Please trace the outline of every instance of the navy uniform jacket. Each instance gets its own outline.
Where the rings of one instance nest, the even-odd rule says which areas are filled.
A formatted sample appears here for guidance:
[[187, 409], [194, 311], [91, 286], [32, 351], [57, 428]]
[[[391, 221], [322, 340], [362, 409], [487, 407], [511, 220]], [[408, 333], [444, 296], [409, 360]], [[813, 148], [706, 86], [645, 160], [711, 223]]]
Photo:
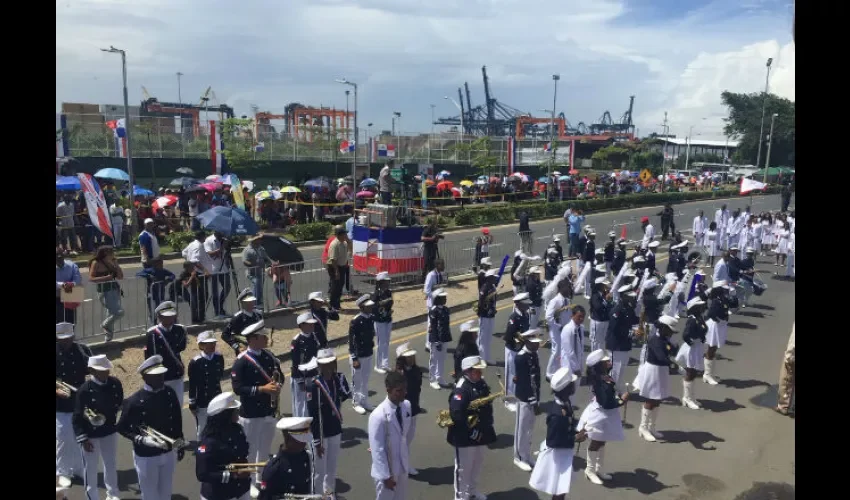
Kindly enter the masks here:
[[627, 352], [631, 350], [632, 344], [630, 336], [631, 328], [639, 323], [639, 319], [635, 313], [634, 309], [631, 305], [627, 305], [622, 301], [614, 306], [614, 308], [610, 314], [610, 318], [605, 340], [607, 349], [613, 351]]
[[[392, 309], [394, 302], [392, 298], [392, 292], [389, 288], [385, 290], [377, 289], [372, 295], [372, 299], [375, 303], [374, 321], [380, 323], [392, 322]], [[385, 301], [389, 301], [384, 304], [381, 303]]]
[[[56, 378], [78, 389], [86, 380], [86, 376], [88, 372], [88, 358], [92, 356], [92, 352], [88, 346], [74, 342], [67, 350], [63, 350], [56, 343]], [[56, 395], [56, 412], [67, 413], [73, 413], [75, 406], [75, 401], [77, 394], [72, 392], [70, 398], [62, 398]]]
[[478, 271], [477, 280], [477, 284], [478, 290], [480, 290], [486, 278], [485, 276], [486, 272], [486, 271], [482, 269]]
[[311, 425], [311, 430], [314, 440], [314, 444], [318, 446], [320, 437], [325, 438], [336, 436], [342, 434], [342, 402], [350, 398], [350, 389], [343, 373], [337, 373], [328, 380], [320, 375], [313, 378], [307, 382], [307, 407], [309, 416], [313, 418]]
[[704, 343], [706, 340], [706, 336], [708, 328], [704, 320], [701, 316], [689, 315], [686, 324], [682, 333], [683, 341], [689, 345], [692, 345], [694, 341], [700, 341]]
[[673, 295], [669, 295], [664, 299], [657, 299], [658, 288], [656, 287], [650, 294], [649, 291], [645, 291], [643, 297], [643, 303], [646, 316], [646, 321], [649, 323], [657, 322], [662, 314], [663, 306], [669, 302], [672, 299]]
[[522, 348], [523, 344], [520, 338], [521, 334], [529, 329], [529, 323], [530, 321], [528, 313], [521, 313], [515, 308], [510, 315], [508, 320], [504, 338], [506, 348], [518, 353]]
[[176, 394], [174, 390], [165, 384], [160, 390], [153, 392], [145, 388], [141, 389], [132, 395], [124, 402], [120, 419], [117, 425], [118, 431], [121, 435], [133, 442], [133, 449], [135, 454], [142, 457], [152, 457], [164, 454], [170, 451], [148, 446], [141, 444], [143, 436], [139, 427], [147, 426], [173, 439], [183, 439], [182, 420], [182, 409]]
[[739, 280], [741, 275], [742, 266], [741, 261], [738, 257], [729, 256], [726, 260], [729, 277], [730, 281], [734, 282]]
[[374, 340], [375, 334], [373, 317], [360, 313], [351, 320], [349, 330], [349, 351], [352, 362], [361, 358], [372, 357], [374, 350]]
[[547, 254], [544, 270], [545, 274], [545, 280], [550, 281], [554, 279], [558, 272], [559, 263], [557, 254]]
[[543, 283], [539, 279], [535, 280], [529, 279], [526, 285], [526, 290], [532, 303], [532, 307], [541, 308], [543, 305], [542, 295], [543, 291]]
[[485, 284], [479, 289], [478, 310], [477, 316], [485, 318], [494, 318], [496, 315], [496, 284]]
[[654, 252], [648, 251], [645, 255], [645, 268], [650, 270], [650, 276], [656, 272], [656, 258]]
[[682, 250], [676, 255], [677, 265], [677, 269], [676, 271], [677, 277], [680, 281], [684, 278], [685, 272], [687, 269], [686, 250]]
[[[78, 388], [76, 395], [75, 406], [72, 423], [77, 442], [81, 443], [89, 439], [108, 436], [116, 432], [117, 414], [122, 405], [124, 397], [122, 385], [116, 377], [110, 376], [104, 384], [92, 380], [88, 380]], [[105, 422], [102, 426], [94, 427], [84, 413], [86, 407], [105, 417]]]
[[579, 255], [583, 258], [584, 254], [584, 250], [588, 240], [585, 232], [581, 232], [579, 236], [578, 242], [578, 246], [577, 250]]
[[622, 249], [618, 248], [614, 253], [614, 258], [611, 267], [612, 267], [612, 271], [615, 275], [618, 274], [625, 263], [626, 259], [626, 251]]
[[458, 344], [454, 353], [454, 377], [456, 381], [462, 377], [462, 360], [466, 357], [481, 355], [480, 354], [477, 344], [474, 343], [470, 344]]
[[[740, 271], [750, 271], [754, 269], [755, 265], [753, 258], [745, 258], [740, 261]], [[750, 275], [741, 273], [741, 279], [751, 282], [753, 281], [753, 275]]]
[[450, 315], [449, 308], [444, 305], [436, 305], [431, 307], [429, 314], [429, 322], [428, 341], [431, 343], [444, 343], [451, 342], [452, 338], [450, 324]]
[[523, 349], [515, 356], [514, 366], [516, 379], [515, 390], [515, 395], [518, 401], [535, 405], [540, 403], [541, 372], [538, 353]]
[[563, 249], [559, 242], [555, 242], [553, 241], [550, 245], [557, 250], [558, 262], [559, 266], [563, 259]]
[[290, 358], [292, 362], [291, 367], [291, 377], [295, 379], [302, 379], [306, 376], [298, 369], [298, 365], [306, 363], [316, 357], [320, 347], [315, 335], [305, 335], [302, 331], [292, 339], [290, 349]]
[[706, 316], [708, 319], [712, 319], [716, 322], [721, 321], [728, 321], [729, 317], [729, 306], [725, 298], [717, 298], [711, 300]]
[[[231, 372], [232, 391], [240, 397], [241, 405], [239, 413], [242, 418], [259, 418], [273, 415], [276, 411], [272, 406], [272, 396], [259, 391], [258, 388], [270, 382], [265, 376], [272, 377], [275, 371], [281, 371], [280, 362], [268, 351], [264, 349], [258, 354], [249, 350], [244, 352], [235, 360]], [[262, 367], [265, 375], [249, 360], [249, 357]], [[284, 379], [281, 372], [281, 383]]]
[[[469, 405], [472, 401], [490, 395], [490, 390], [483, 378], [475, 384], [465, 377], [462, 376], [449, 396], [450, 413], [453, 425], [448, 428], [447, 435], [447, 442], [456, 447], [485, 446], [496, 441], [496, 433], [494, 428], [493, 407], [492, 403], [475, 410], [469, 410]], [[471, 428], [468, 425], [468, 415], [478, 414], [478, 421], [475, 427]], [[478, 437], [477, 442], [472, 436]]]
[[339, 321], [339, 314], [336, 312], [330, 313], [327, 309], [323, 308], [315, 309], [311, 308], [309, 311], [318, 322], [315, 328], [314, 333], [321, 348], [328, 348], [327, 332], [328, 322], [330, 320]]
[[599, 406], [605, 410], [614, 409], [621, 406], [626, 402], [617, 394], [615, 384], [613, 380], [605, 379], [597, 379], [593, 384], [592, 389], [595, 399]]
[[613, 306], [612, 301], [606, 300], [604, 294], [598, 291], [592, 294], [590, 301], [590, 315], [592, 320], [600, 322], [607, 322], [610, 318], [610, 312]]
[[546, 442], [546, 446], [553, 449], [562, 448], [573, 448], [575, 444], [576, 427], [578, 422], [573, 415], [573, 410], [569, 403], [562, 405], [556, 401], [552, 406], [546, 418], [547, 425]]
[[189, 409], [194, 410], [199, 408], [205, 409], [213, 398], [222, 393], [221, 382], [224, 372], [224, 358], [220, 353], [214, 352], [211, 358], [208, 360], [204, 354], [198, 354], [190, 361], [187, 369], [189, 381]]
[[248, 326], [256, 323], [263, 319], [263, 314], [255, 309], [250, 313], [243, 310], [237, 311], [228, 322], [222, 332], [221, 339], [233, 348], [235, 352], [239, 352], [241, 346], [247, 346], [247, 341], [241, 335], [242, 331]]
[[613, 262], [615, 257], [615, 243], [612, 241], [610, 241], [605, 244], [604, 249], [604, 253], [603, 262]]
[[282, 498], [284, 494], [297, 494], [306, 495], [313, 494], [313, 467], [306, 449], [296, 453], [287, 453], [281, 448], [268, 462], [262, 470], [259, 500], [274, 500], [278, 498]]
[[647, 351], [646, 362], [653, 365], [660, 366], [670, 366], [671, 363], [669, 358], [673, 353], [673, 346], [667, 339], [659, 335], [650, 335], [647, 341]]
[[[158, 354], [163, 357], [163, 365], [169, 370], [165, 375], [165, 381], [170, 381], [180, 379], [184, 376], [185, 370], [179, 354], [186, 349], [187, 343], [187, 337], [185, 329], [183, 325], [177, 324], [172, 325], [171, 329], [167, 331], [159, 324], [147, 330], [147, 337], [145, 351], [144, 355], [145, 359]], [[168, 342], [170, 349], [164, 344], [163, 337]]]
[[678, 276], [680, 272], [679, 266], [680, 262], [678, 258], [678, 252], [670, 252], [669, 258], [665, 274], [674, 273]]
[[582, 257], [583, 262], [589, 262], [593, 263], [595, 260], [595, 241], [588, 239], [586, 243], [583, 248]]
[[415, 416], [421, 413], [420, 399], [422, 387], [423, 369], [417, 365], [410, 367], [405, 367], [404, 374], [407, 381], [407, 393], [406, 398], [410, 404], [411, 408], [411, 416]]
[[225, 470], [226, 465], [237, 463], [248, 463], [249, 445], [242, 426], [236, 422], [221, 431], [219, 435], [202, 437], [196, 452], [196, 478], [201, 484], [200, 495], [207, 500], [228, 500], [241, 497], [250, 489], [251, 478], [238, 478]]

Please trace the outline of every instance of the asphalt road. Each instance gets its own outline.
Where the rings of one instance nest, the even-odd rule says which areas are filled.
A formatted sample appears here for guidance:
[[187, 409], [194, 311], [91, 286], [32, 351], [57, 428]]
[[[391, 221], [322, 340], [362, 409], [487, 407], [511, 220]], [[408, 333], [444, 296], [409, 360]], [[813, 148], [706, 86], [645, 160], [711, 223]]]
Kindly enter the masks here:
[[[145, 302], [145, 281], [134, 276], [142, 269], [140, 264], [122, 265], [125, 275], [122, 285], [124, 295], [121, 301], [126, 314], [116, 324], [117, 337], [139, 334], [150, 323]], [[600, 241], [605, 241], [607, 232], [613, 229], [619, 234], [623, 225], [627, 225], [627, 238], [639, 240], [641, 233], [639, 219], [645, 215], [650, 216], [660, 239], [659, 206], [654, 206], [588, 215], [586, 222], [596, 228]], [[311, 291], [327, 291], [327, 274], [321, 263], [322, 246], [313, 246], [300, 249], [305, 260], [305, 271], [293, 273], [291, 296], [293, 303], [303, 302]], [[448, 271], [453, 275], [468, 272], [472, 264], [474, 252], [472, 238], [479, 233], [477, 229], [445, 233], [445, 239], [439, 243], [440, 254], [446, 261]], [[99, 301], [93, 284], [88, 283], [86, 271], [83, 275], [86, 289], [86, 301], [78, 310], [77, 337], [94, 341], [102, 340], [100, 325], [105, 311]], [[715, 210], [725, 203], [729, 209], [743, 208], [750, 204], [749, 196], [736, 199], [708, 200], [676, 205], [676, 226], [687, 236], [698, 210], [702, 209], [711, 221]], [[491, 230], [495, 242], [489, 251], [495, 263], [499, 256], [511, 254], [520, 247], [516, 224], [507, 226], [495, 227]], [[534, 242], [532, 250], [538, 254], [545, 250], [554, 232], [562, 236], [562, 244], [566, 243], [564, 222], [557, 220], [538, 222], [531, 220]], [[756, 212], [780, 209], [780, 195], [753, 197], [752, 210]], [[351, 271], [353, 288], [362, 292], [369, 291], [374, 286], [367, 282], [368, 276]], [[234, 254], [233, 258], [240, 289], [248, 286], [240, 254]], [[178, 302], [179, 321], [183, 324], [191, 324], [188, 303]], [[225, 308], [230, 314], [239, 309], [236, 304], [237, 289], [233, 283]], [[265, 302], [267, 309], [274, 301], [271, 279], [265, 281]], [[167, 269], [179, 276], [183, 259], [165, 262]], [[207, 321], [214, 317], [212, 305], [208, 304]]]
[[[775, 269], [770, 258], [761, 258], [758, 265], [769, 288], [762, 297], [754, 297], [752, 306], [731, 318], [728, 344], [721, 349], [716, 369], [722, 384], [712, 387], [697, 380], [696, 397], [703, 405], [703, 410], [691, 410], [680, 407], [681, 376], [671, 376], [672, 398], [662, 405], [657, 426], [666, 439], [647, 444], [636, 435], [640, 416], [638, 397], [628, 404], [625, 442], [609, 443], [605, 468], [614, 478], [602, 486], [594, 486], [582, 476], [586, 444], [575, 461], [572, 498], [637, 499], [647, 497], [678, 500], [790, 500], [795, 498], [795, 422], [770, 410], [776, 404], [776, 386], [781, 360], [795, 316], [795, 283], [769, 277]], [[409, 499], [447, 499], [452, 497], [453, 456], [443, 431], [434, 424], [438, 411], [447, 407], [448, 390], [432, 390], [424, 381], [421, 405], [428, 411], [419, 417], [411, 462], [421, 473], [410, 481]], [[496, 401], [495, 424], [499, 439], [486, 453], [479, 485], [491, 500], [516, 500], [549, 498], [527, 487], [529, 475], [512, 465], [514, 415]], [[366, 416], [356, 415], [348, 403], [343, 405], [344, 429], [337, 484], [338, 497], [349, 500], [373, 498]], [[140, 499], [130, 442], [119, 437], [118, 476], [123, 499]], [[173, 499], [198, 499], [199, 485], [194, 476], [194, 457], [189, 452], [176, 471]], [[393, 332], [393, 345], [408, 341], [419, 351], [416, 362], [427, 369], [428, 359], [424, 351], [423, 324]], [[374, 406], [383, 400], [381, 377], [373, 372], [370, 401]], [[502, 300], [496, 322], [498, 335], [502, 336], [511, 305]], [[532, 447], [536, 450], [545, 436], [545, 420], [543, 415], [536, 420]], [[635, 377], [639, 350], [633, 349], [625, 380]], [[186, 409], [183, 420], [185, 436], [195, 436], [191, 415]], [[498, 386], [495, 374], [504, 370], [499, 366], [487, 368], [485, 376], [492, 386]], [[589, 389], [581, 386], [576, 401], [582, 409], [588, 403]], [[459, 336], [457, 325], [471, 317], [464, 313], [452, 317], [454, 339]], [[492, 346], [496, 361], [503, 361], [503, 343], [496, 338]], [[84, 500], [81, 486], [73, 486], [69, 499]], [[347, 359], [341, 359], [340, 368], [350, 376]], [[548, 349], [541, 349], [541, 365], [549, 359]], [[284, 384], [283, 401], [289, 402], [288, 384]], [[551, 401], [550, 391], [544, 386], [544, 401]], [[280, 436], [274, 439], [273, 450], [280, 444]], [[447, 363], [446, 378], [452, 369]], [[577, 301], [586, 306], [583, 297]]]

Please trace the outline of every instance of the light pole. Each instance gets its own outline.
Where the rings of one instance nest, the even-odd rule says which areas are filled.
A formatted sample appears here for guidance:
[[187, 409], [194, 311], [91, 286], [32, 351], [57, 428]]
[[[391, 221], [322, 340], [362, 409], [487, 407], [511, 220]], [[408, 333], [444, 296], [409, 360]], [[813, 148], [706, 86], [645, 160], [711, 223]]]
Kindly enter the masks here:
[[400, 130], [396, 130], [396, 120], [400, 123], [401, 113], [394, 110], [392, 121], [392, 132], [396, 139], [397, 144], [396, 145], [396, 154], [398, 159], [401, 160], [400, 139]]
[[[123, 97], [125, 128], [127, 162], [127, 167], [129, 178], [129, 190], [132, 202], [135, 183], [132, 160], [132, 149], [130, 128], [129, 107], [127, 81], [126, 52], [111, 45], [109, 49], [100, 49], [104, 52], [121, 54], [122, 63]], [[133, 237], [136, 226], [136, 210], [131, 210], [131, 238]]]
[[768, 170], [770, 159], [774, 127], [776, 117], [778, 117], [778, 113], [773, 113], [771, 119], [771, 123], [769, 135], [769, 140], [766, 158], [765, 164], [764, 183], [767, 184]]
[[[550, 147], [553, 153], [551, 160], [547, 168], [547, 177], [551, 178], [552, 167], [556, 159], [555, 152], [555, 132], [554, 134], [555, 126], [555, 110], [541, 109], [538, 111], [546, 113], [551, 113], [552, 117], [552, 132], [550, 135]], [[551, 179], [546, 188], [547, 194], [546, 200], [548, 203], [549, 197], [549, 190], [552, 183]], [[569, 167], [572, 169], [572, 166]]]
[[[180, 123], [181, 146], [182, 152], [182, 157], [185, 158], [185, 146], [183, 124], [183, 120], [182, 107], [179, 115]], [[181, 78], [184, 74], [178, 71], [176, 74], [177, 78], [178, 88], [178, 103], [182, 106], [182, 93]]]
[[766, 64], [766, 76], [765, 89], [763, 99], [762, 113], [758, 145], [756, 167], [760, 164], [760, 159], [763, 140], [764, 125], [764, 121], [766, 109], [766, 106], [769, 88], [769, 78], [772, 62], [772, 58], [768, 58]]
[[[557, 88], [560, 78], [560, 74], [553, 74], [552, 79], [554, 83], [553, 105], [552, 112], [552, 138], [551, 143], [552, 149], [552, 163], [547, 173], [551, 178], [551, 172], [556, 160], [556, 154], [557, 144], [556, 140], [557, 134], [555, 126], [556, 103], [557, 99]], [[550, 187], [553, 187], [551, 180], [547, 185], [547, 202], [549, 201]], [[570, 165], [569, 169], [573, 169], [573, 165]]]
[[431, 112], [431, 128], [428, 143], [428, 162], [430, 165], [431, 161], [432, 139], [433, 139], [434, 131], [435, 112], [436, 104], [430, 104]]
[[[689, 170], [689, 158], [690, 146], [693, 129], [696, 125], [691, 125], [689, 128], [689, 132], [686, 141], [686, 161], [684, 170]], [[707, 117], [704, 117], [700, 120], [706, 121]]]
[[[350, 139], [351, 133], [348, 122], [349, 118], [349, 100], [350, 90], [345, 90], [346, 100], [346, 110], [345, 119], [346, 139]], [[355, 147], [356, 149], [356, 144]]]
[[358, 87], [356, 83], [351, 82], [344, 78], [335, 80], [338, 83], [344, 84], [353, 87], [354, 93], [354, 133], [355, 143], [354, 156], [352, 164], [352, 193], [355, 192], [356, 180], [356, 171], [358, 132], [357, 124], [358, 114], [358, 92], [357, 94]]

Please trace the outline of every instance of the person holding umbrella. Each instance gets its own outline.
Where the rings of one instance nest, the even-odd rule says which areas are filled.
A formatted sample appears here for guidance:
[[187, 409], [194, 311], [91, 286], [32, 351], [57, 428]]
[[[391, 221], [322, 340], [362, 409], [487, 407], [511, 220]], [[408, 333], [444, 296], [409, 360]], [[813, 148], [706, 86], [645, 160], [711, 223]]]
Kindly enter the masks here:
[[256, 307], [261, 313], [263, 309], [263, 299], [264, 269], [268, 266], [274, 265], [264, 249], [260, 244], [261, 234], [257, 234], [249, 239], [249, 245], [243, 250], [242, 257], [243, 263], [246, 268], [246, 275], [251, 284], [254, 296], [257, 303]]

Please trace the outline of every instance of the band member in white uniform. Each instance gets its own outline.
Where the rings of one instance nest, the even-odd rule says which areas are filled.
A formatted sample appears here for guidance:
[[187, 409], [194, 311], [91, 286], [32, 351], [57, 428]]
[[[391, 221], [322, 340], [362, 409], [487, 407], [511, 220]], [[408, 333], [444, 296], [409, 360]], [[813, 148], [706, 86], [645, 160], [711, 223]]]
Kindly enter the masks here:
[[[73, 427], [73, 415], [77, 390], [85, 382], [88, 371], [88, 359], [93, 355], [88, 346], [74, 342], [74, 327], [72, 323], [63, 322], [56, 324], [56, 376], [57, 380], [56, 399], [56, 475], [59, 479], [59, 485], [63, 487], [70, 487], [74, 476], [79, 476], [83, 474], [83, 466]], [[65, 391], [57, 386], [60, 381], [69, 386]]]
[[650, 222], [649, 217], [645, 216], [641, 218], [642, 229], [643, 231], [643, 237], [641, 243], [641, 249], [646, 250], [649, 244], [653, 239], [655, 235], [655, 230]]
[[514, 435], [514, 465], [526, 472], [531, 472], [534, 465], [531, 453], [531, 444], [535, 421], [535, 417], [540, 414], [540, 400], [541, 373], [538, 352], [541, 339], [537, 335], [537, 329], [531, 329], [521, 334], [523, 341], [523, 347], [516, 355], [514, 359], [514, 374], [512, 378], [515, 383], [515, 395], [517, 402]]
[[291, 370], [290, 383], [293, 417], [307, 417], [307, 381], [309, 377], [301, 370], [299, 365], [307, 363], [318, 354], [319, 343], [314, 332], [317, 321], [309, 311], [297, 316], [296, 322], [301, 331], [291, 340], [290, 352], [292, 363]]
[[349, 351], [352, 374], [352, 389], [353, 395], [352, 402], [354, 410], [359, 414], [364, 415], [373, 408], [368, 402], [368, 384], [371, 371], [371, 360], [374, 353], [374, 343], [375, 333], [372, 312], [374, 304], [369, 295], [364, 295], [357, 299], [356, 304], [360, 309], [360, 313], [351, 320], [349, 327]]
[[187, 334], [184, 326], [176, 323], [177, 308], [173, 301], [165, 301], [155, 308], [155, 313], [159, 320], [158, 324], [147, 331], [146, 345], [144, 353], [146, 358], [156, 355], [162, 356], [164, 365], [168, 370], [165, 376], [165, 383], [174, 390], [182, 407], [184, 399], [184, 380], [185, 368], [180, 354], [187, 348]]
[[704, 245], [704, 239], [705, 233], [708, 227], [708, 223], [707, 219], [704, 215], [703, 210], [699, 210], [698, 215], [694, 218], [692, 226], [692, 232], [695, 239], [695, 246], [699, 247]]
[[560, 342], [562, 329], [570, 320], [572, 313], [571, 305], [572, 289], [572, 284], [569, 278], [571, 271], [569, 264], [559, 271], [555, 278], [544, 291], [543, 298], [548, 301], [545, 314], [551, 345], [550, 357], [546, 369], [546, 378], [550, 380], [552, 376], [561, 366], [561, 349]]
[[195, 418], [196, 424], [198, 441], [200, 441], [202, 432], [206, 424], [208, 414], [207, 407], [213, 398], [221, 393], [221, 380], [224, 374], [225, 361], [222, 355], [216, 351], [217, 341], [212, 331], [205, 331], [198, 334], [197, 342], [201, 352], [190, 361], [187, 367], [189, 383], [189, 409]]
[[599, 349], [590, 353], [587, 358], [587, 378], [594, 398], [583, 411], [577, 428], [585, 431], [590, 439], [587, 454], [587, 466], [585, 470], [585, 477], [595, 484], [600, 485], [605, 480], [611, 480], [612, 476], [602, 471], [604, 460], [606, 443], [610, 441], [624, 441], [625, 437], [619, 408], [625, 404], [629, 397], [629, 393], [617, 394], [615, 380], [608, 375], [612, 367], [611, 358], [606, 350]]
[[703, 381], [711, 385], [717, 385], [718, 381], [715, 376], [716, 372], [714, 367], [715, 359], [718, 348], [726, 344], [727, 336], [730, 301], [734, 299], [728, 296], [728, 288], [726, 280], [715, 281], [709, 293], [710, 302], [706, 318], [707, 329], [706, 339], [707, 349], [705, 355]]
[[[417, 365], [415, 356], [416, 350], [410, 348], [409, 343], [404, 343], [396, 348], [396, 371], [404, 376], [407, 382], [407, 387], [406, 398], [410, 405], [411, 410], [410, 427], [407, 433], [407, 441], [409, 449], [414, 439], [417, 426], [417, 415], [423, 411], [420, 405], [423, 369]], [[416, 476], [419, 472], [411, 463], [407, 471], [409, 476]]]
[[720, 208], [715, 211], [714, 220], [717, 230], [718, 238], [717, 236], [718, 248], [723, 249], [728, 248], [727, 241], [727, 230], [730, 218], [730, 214], [725, 203]]
[[595, 351], [604, 347], [610, 316], [610, 312], [614, 305], [610, 289], [611, 284], [604, 276], [596, 278], [593, 288], [593, 294], [590, 300], [590, 314], [591, 318], [590, 327], [590, 347], [591, 351]]
[[332, 349], [324, 349], [318, 352], [317, 363], [319, 373], [309, 381], [308, 409], [309, 415], [312, 419], [311, 428], [316, 455], [314, 459], [315, 476], [314, 481], [314, 490], [321, 491], [332, 499], [336, 488], [337, 466], [341, 448], [342, 422], [342, 402], [350, 397], [350, 390], [345, 376], [337, 371], [337, 359]]
[[443, 373], [444, 363], [448, 347], [448, 343], [452, 341], [450, 314], [449, 309], [446, 305], [447, 299], [447, 294], [443, 288], [434, 290], [432, 294], [432, 306], [429, 312], [429, 328], [428, 335], [431, 347], [429, 362], [429, 380], [431, 389], [440, 390], [443, 383]]
[[407, 490], [410, 452], [408, 446], [407, 434], [411, 426], [410, 420], [412, 416], [410, 403], [405, 400], [407, 385], [405, 376], [397, 372], [389, 372], [385, 378], [386, 398], [374, 410], [369, 417], [368, 434], [372, 460], [371, 475], [374, 481], [377, 500], [402, 500], [406, 498]]
[[706, 303], [697, 296], [687, 302], [688, 316], [682, 335], [683, 341], [676, 356], [676, 362], [686, 370], [683, 379], [683, 389], [682, 406], [692, 409], [699, 409], [700, 405], [695, 398], [694, 391], [694, 381], [699, 374], [705, 370], [704, 359], [704, 346], [708, 329], [703, 317]]
[[638, 378], [633, 385], [639, 388], [639, 394], [646, 399], [642, 411], [639, 434], [644, 440], [652, 442], [664, 438], [662, 434], [656, 430], [656, 423], [661, 401], [670, 396], [669, 381], [669, 374], [670, 360], [673, 355], [673, 347], [668, 340], [675, 332], [671, 329], [677, 324], [679, 319], [664, 315], [657, 320], [655, 334], [647, 334], [646, 355], [646, 360], [638, 372]]
[[[447, 283], [447, 276], [444, 272], [445, 264], [443, 259], [439, 258], [434, 261], [435, 268], [427, 274], [424, 285], [423, 292], [425, 294], [426, 306], [426, 316], [431, 309], [432, 305], [432, 292], [436, 289]], [[428, 341], [426, 335], [426, 350], [430, 352], [430, 342]], [[431, 321], [429, 317], [427, 321]]]
[[389, 354], [389, 348], [392, 329], [392, 307], [394, 303], [392, 292], [390, 289], [390, 277], [388, 272], [380, 272], [375, 276], [376, 284], [376, 288], [372, 300], [376, 303], [374, 316], [377, 347], [375, 358], [375, 371], [380, 374], [384, 374], [390, 369]]
[[506, 384], [505, 407], [511, 411], [516, 411], [516, 404], [514, 400], [515, 387], [514, 378], [514, 360], [517, 353], [522, 349], [523, 343], [522, 334], [530, 329], [530, 322], [528, 312], [531, 303], [528, 292], [523, 292], [514, 296], [514, 309], [509, 317], [504, 336], [505, 346], [505, 376]]
[[560, 366], [569, 366], [574, 373], [581, 373], [584, 366], [584, 355], [585, 331], [582, 325], [585, 318], [585, 309], [579, 305], [575, 305], [571, 319], [562, 329], [560, 339], [560, 347], [561, 357]]
[[495, 269], [490, 269], [485, 274], [485, 282], [479, 290], [478, 299], [479, 334], [478, 339], [478, 344], [480, 356], [489, 364], [493, 364], [490, 347], [491, 347], [494, 331], [495, 321], [495, 317], [497, 313], [496, 306], [497, 285], [499, 278], [499, 271]]

